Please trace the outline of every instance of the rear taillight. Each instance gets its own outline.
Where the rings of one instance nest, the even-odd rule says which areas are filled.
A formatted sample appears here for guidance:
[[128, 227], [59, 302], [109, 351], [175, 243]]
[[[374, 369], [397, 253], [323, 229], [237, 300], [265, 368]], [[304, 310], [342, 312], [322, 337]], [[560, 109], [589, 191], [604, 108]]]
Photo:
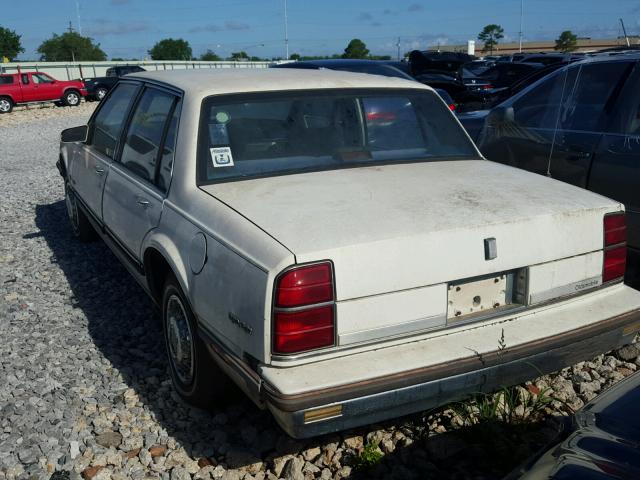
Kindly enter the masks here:
[[621, 279], [625, 276], [627, 251], [626, 242], [626, 224], [624, 211], [619, 213], [609, 214], [604, 217], [604, 247], [603, 270], [602, 279], [603, 283]]
[[451, 111], [455, 111], [456, 109], [456, 105], [454, 104], [449, 104], [448, 106]]
[[276, 279], [274, 298], [273, 325], [273, 353], [286, 354], [299, 353], [331, 346], [335, 344], [335, 318], [333, 269], [330, 261], [316, 264], [300, 266], [287, 270]]

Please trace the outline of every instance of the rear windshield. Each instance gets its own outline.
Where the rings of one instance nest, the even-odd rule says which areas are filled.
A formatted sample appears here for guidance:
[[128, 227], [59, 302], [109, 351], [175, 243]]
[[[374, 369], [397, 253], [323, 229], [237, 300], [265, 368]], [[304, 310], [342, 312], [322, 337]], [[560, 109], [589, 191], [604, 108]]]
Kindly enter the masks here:
[[228, 180], [341, 168], [368, 164], [477, 158], [476, 150], [455, 119], [434, 92], [421, 90], [396, 90], [387, 89], [363, 91], [336, 90], [266, 93], [208, 97], [203, 102], [200, 125], [198, 156], [199, 184]]
[[13, 76], [6, 76], [0, 75], [0, 85], [7, 84], [12, 84], [14, 83]]

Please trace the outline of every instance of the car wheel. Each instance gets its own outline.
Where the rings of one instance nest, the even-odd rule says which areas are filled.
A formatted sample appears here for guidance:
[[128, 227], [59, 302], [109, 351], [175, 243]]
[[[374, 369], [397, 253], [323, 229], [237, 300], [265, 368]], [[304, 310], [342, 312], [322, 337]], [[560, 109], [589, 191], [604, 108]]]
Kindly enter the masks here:
[[78, 106], [80, 103], [81, 96], [78, 92], [74, 90], [70, 90], [65, 93], [63, 97], [62, 102], [67, 106]]
[[14, 107], [13, 101], [8, 97], [0, 97], [0, 114], [9, 113], [13, 110], [13, 105]]
[[74, 192], [69, 186], [68, 181], [65, 181], [65, 201], [68, 217], [71, 224], [73, 235], [82, 242], [89, 242], [95, 239], [95, 231], [89, 221], [85, 214], [79, 206], [78, 201]]
[[215, 363], [208, 352], [204, 343], [199, 337], [194, 315], [176, 279], [171, 275], [166, 281], [163, 292], [162, 315], [162, 323], [166, 348], [173, 386], [182, 398], [188, 403], [203, 408], [209, 408], [216, 404], [225, 403], [236, 396], [238, 392], [237, 388]]
[[95, 95], [98, 101], [102, 101], [106, 95], [108, 91], [107, 89], [103, 87], [99, 87], [96, 91]]

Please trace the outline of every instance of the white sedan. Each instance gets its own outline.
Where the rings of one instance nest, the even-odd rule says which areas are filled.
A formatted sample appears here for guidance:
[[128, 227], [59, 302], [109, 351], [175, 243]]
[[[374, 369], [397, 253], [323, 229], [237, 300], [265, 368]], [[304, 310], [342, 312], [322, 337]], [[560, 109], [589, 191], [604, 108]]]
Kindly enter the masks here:
[[138, 73], [121, 80], [97, 109], [87, 125], [63, 131], [58, 167], [64, 179], [68, 210], [73, 230], [82, 241], [101, 236], [160, 307], [173, 383], [183, 399], [205, 406], [225, 399], [238, 385], [259, 407], [269, 409], [289, 435], [305, 437], [396, 417], [457, 400], [468, 394], [517, 383], [580, 361], [630, 341], [640, 328], [640, 293], [624, 285], [626, 228], [623, 205], [593, 193], [483, 159], [447, 106], [429, 87], [406, 80], [334, 71], [229, 69]]

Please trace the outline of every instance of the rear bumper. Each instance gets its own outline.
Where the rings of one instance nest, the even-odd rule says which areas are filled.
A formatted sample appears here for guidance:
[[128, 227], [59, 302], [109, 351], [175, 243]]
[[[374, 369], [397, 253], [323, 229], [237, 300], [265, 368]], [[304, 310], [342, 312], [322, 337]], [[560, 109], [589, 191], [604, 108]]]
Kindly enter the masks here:
[[[640, 310], [637, 305], [618, 308], [618, 314], [602, 318], [602, 307], [595, 310], [588, 304], [578, 304], [568, 308], [569, 315], [601, 316], [581, 327], [560, 332], [510, 347], [481, 353], [476, 352], [466, 357], [397, 373], [321, 389], [285, 394], [266, 380], [262, 383], [262, 394], [267, 406], [283, 429], [293, 437], [304, 438], [372, 423], [421, 411], [459, 400], [473, 393], [492, 391], [502, 386], [517, 384], [560, 369], [630, 342], [640, 328]], [[618, 300], [629, 300], [630, 294], [636, 304], [639, 294], [620, 285], [619, 290], [625, 293]], [[334, 359], [317, 363], [335, 370], [336, 364]], [[615, 294], [607, 299], [606, 304], [616, 301]], [[345, 375], [349, 366], [349, 361], [344, 362]], [[545, 313], [553, 319], [553, 310]], [[371, 369], [376, 369], [376, 365], [371, 363]]]

